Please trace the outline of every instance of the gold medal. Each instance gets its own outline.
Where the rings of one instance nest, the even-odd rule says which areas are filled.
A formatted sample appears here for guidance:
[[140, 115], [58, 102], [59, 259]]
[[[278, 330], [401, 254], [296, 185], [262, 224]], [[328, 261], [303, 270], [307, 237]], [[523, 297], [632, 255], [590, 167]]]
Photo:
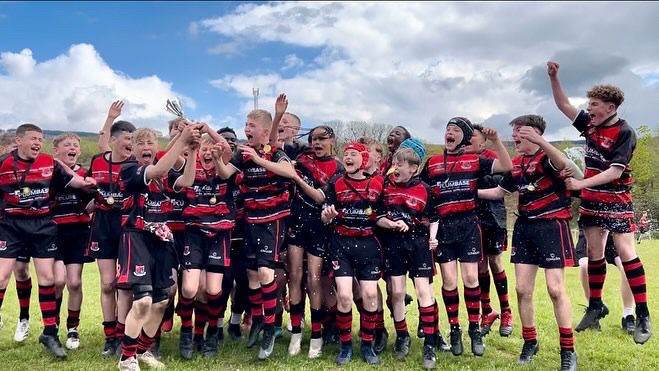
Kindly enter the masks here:
[[531, 184], [527, 185], [527, 190], [530, 192], [534, 192], [536, 190], [536, 186], [534, 184]]
[[211, 197], [209, 201], [211, 205], [215, 205], [217, 203], [217, 199], [214, 195], [213, 197]]
[[113, 205], [115, 203], [115, 199], [111, 196], [110, 196], [106, 199], [106, 203], [109, 205]]
[[372, 208], [370, 207], [369, 207], [365, 210], [365, 214], [368, 216], [370, 216], [373, 212]]
[[29, 195], [31, 193], [31, 189], [28, 187], [23, 187], [22, 190], [22, 194], [25, 196]]
[[271, 147], [269, 144], [265, 144], [267, 145], [264, 145], [263, 150], [265, 154], [269, 154], [270, 153], [272, 148]]
[[397, 169], [395, 166], [391, 166], [393, 167], [390, 167], [388, 171], [386, 172], [386, 176], [387, 176], [394, 173]]

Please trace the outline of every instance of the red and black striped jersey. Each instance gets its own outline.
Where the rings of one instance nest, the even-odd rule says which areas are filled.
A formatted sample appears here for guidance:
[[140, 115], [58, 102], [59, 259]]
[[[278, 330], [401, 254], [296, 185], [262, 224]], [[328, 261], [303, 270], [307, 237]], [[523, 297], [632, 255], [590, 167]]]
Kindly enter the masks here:
[[519, 192], [518, 209], [520, 216], [530, 219], [552, 220], [559, 219], [572, 219], [570, 192], [566, 190], [564, 179], [560, 177], [558, 170], [554, 168], [549, 159], [543, 151], [539, 150], [534, 156], [518, 156], [513, 159], [513, 171], [505, 175], [500, 186], [508, 192]]
[[411, 232], [421, 229], [427, 229], [422, 226], [422, 220], [428, 217], [427, 212], [430, 208], [431, 192], [430, 187], [425, 183], [421, 181], [418, 177], [414, 177], [404, 184], [397, 184], [390, 178], [386, 179], [383, 192], [383, 196], [380, 203], [376, 208], [377, 218], [385, 217], [390, 220], [394, 221], [403, 220], [409, 227]]
[[335, 220], [335, 232], [340, 235], [345, 236], [370, 236], [374, 234], [373, 228], [377, 219], [377, 215], [375, 211], [383, 192], [384, 184], [384, 180], [381, 176], [367, 177], [360, 180], [352, 179], [346, 174], [340, 174], [333, 177], [327, 184], [325, 192], [327, 205], [334, 205], [338, 214]]
[[100, 211], [120, 211], [125, 210], [124, 203], [126, 196], [123, 192], [122, 180], [120, 176], [121, 170], [123, 164], [136, 163], [134, 156], [122, 162], [111, 162], [111, 151], [107, 152], [98, 154], [92, 158], [88, 171], [87, 176], [95, 179], [97, 184], [98, 191], [95, 197], [95, 210]]
[[124, 202], [125, 212], [122, 216], [122, 226], [129, 228], [144, 229], [146, 223], [166, 223], [172, 208], [172, 203], [170, 198], [166, 194], [165, 189], [170, 180], [167, 178], [146, 180], [146, 170], [149, 164], [141, 165], [134, 161], [125, 163], [121, 167], [122, 191], [125, 196]]
[[601, 173], [613, 166], [618, 166], [624, 169], [620, 178], [609, 183], [581, 190], [581, 197], [580, 214], [608, 218], [615, 218], [634, 219], [631, 189], [633, 181], [630, 164], [636, 144], [636, 136], [634, 131], [626, 121], [621, 119], [612, 125], [604, 126], [593, 126], [590, 117], [587, 112], [581, 111], [574, 120], [573, 126], [580, 131], [586, 139], [585, 164], [584, 178], [589, 178]]
[[183, 210], [183, 215], [186, 225], [200, 228], [207, 231], [229, 230], [234, 228], [235, 224], [235, 204], [233, 190], [235, 187], [235, 175], [227, 180], [222, 180], [216, 173], [216, 169], [206, 170], [202, 167], [202, 163], [197, 160], [194, 181], [191, 187], [188, 187], [182, 190], [186, 197], [186, 204]]
[[431, 203], [433, 210], [431, 214], [431, 220], [435, 222], [438, 218], [476, 210], [477, 204], [477, 185], [480, 178], [492, 173], [494, 160], [474, 154], [449, 154], [445, 153], [433, 156], [426, 162], [421, 173], [421, 179], [431, 187], [432, 198]]
[[23, 160], [18, 154], [17, 149], [0, 157], [0, 196], [3, 215], [35, 217], [50, 215], [50, 201], [51, 195], [63, 191], [72, 178], [50, 155], [40, 154], [33, 160]]
[[[90, 222], [90, 217], [86, 210], [87, 203], [92, 199], [92, 195], [83, 191], [74, 189], [67, 189], [63, 191], [53, 194], [51, 198], [50, 208], [53, 219], [57, 224], [86, 224]], [[72, 170], [78, 175], [82, 177], [86, 177], [87, 170], [77, 163]]]
[[[318, 159], [312, 151], [308, 151], [297, 157], [295, 164], [295, 168], [298, 174], [303, 181], [314, 188], [322, 190], [333, 176], [337, 174], [343, 174], [345, 170], [342, 164], [336, 158], [329, 156]], [[296, 215], [310, 214], [317, 215], [320, 219], [321, 206], [314, 201], [305, 193], [301, 189], [297, 188], [292, 208], [292, 213]]]
[[[290, 180], [275, 174], [258, 165], [251, 160], [246, 160], [240, 152], [237, 152], [229, 163], [244, 174], [240, 186], [240, 191], [243, 199], [246, 222], [250, 224], [266, 223], [282, 219], [290, 215]], [[291, 161], [281, 149], [274, 147], [266, 154], [263, 149], [257, 150], [258, 155], [268, 161], [276, 162]]]

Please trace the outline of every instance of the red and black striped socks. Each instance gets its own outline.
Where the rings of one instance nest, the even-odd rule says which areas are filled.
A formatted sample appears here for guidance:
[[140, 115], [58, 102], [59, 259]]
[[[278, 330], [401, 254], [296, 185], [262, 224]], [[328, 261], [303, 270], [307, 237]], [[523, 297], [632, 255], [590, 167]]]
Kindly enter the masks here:
[[261, 290], [263, 305], [263, 316], [264, 330], [274, 331], [275, 320], [277, 305], [277, 299], [278, 293], [276, 280], [274, 280], [267, 284], [261, 286]]
[[[137, 337], [137, 342], [136, 353], [138, 354], [142, 354], [151, 349], [152, 344], [154, 343], [155, 337], [150, 337], [142, 330], [138, 338]], [[123, 355], [123, 350], [122, 353]]]
[[360, 316], [361, 338], [363, 344], [367, 345], [372, 344], [374, 337], [377, 322], [378, 312], [372, 312], [365, 309]]
[[28, 280], [20, 281], [16, 280], [16, 288], [20, 311], [19, 318], [21, 320], [29, 320], [29, 314], [30, 302], [32, 287], [32, 283], [31, 278], [26, 279]]
[[122, 339], [121, 350], [121, 362], [129, 358], [136, 356], [137, 352], [138, 342], [138, 338], [132, 338], [126, 335], [124, 335]]
[[192, 333], [193, 325], [192, 320], [194, 305], [194, 298], [186, 298], [181, 295], [179, 297], [178, 308], [177, 312], [181, 319], [181, 332], [188, 333]]
[[464, 286], [464, 294], [465, 304], [467, 309], [469, 325], [470, 328], [478, 327], [479, 322], [480, 308], [480, 300], [481, 296], [480, 287], [478, 286], [471, 288]]
[[[292, 333], [301, 333], [301, 323], [304, 316], [304, 302], [302, 301], [299, 303], [290, 305], [290, 317], [291, 323]], [[313, 318], [312, 320], [312, 328], [313, 326]]]
[[482, 310], [482, 315], [489, 315], [492, 311], [490, 296], [490, 285], [491, 283], [489, 271], [486, 272], [479, 272], [478, 280], [481, 290], [480, 295], [480, 299]]
[[193, 336], [196, 341], [203, 340], [204, 336], [204, 331], [206, 327], [208, 320], [208, 302], [205, 303], [198, 300], [194, 300], [194, 334]]
[[2, 303], [3, 303], [6, 291], [6, 288], [0, 288], [0, 308], [2, 307]]
[[[494, 284], [496, 290], [499, 298], [501, 312], [511, 312], [511, 308], [509, 303], [508, 294], [508, 287], [507, 276], [505, 270], [498, 273], [493, 272], [493, 276]], [[483, 291], [483, 287], [481, 285], [481, 292]]]
[[49, 285], [45, 286], [39, 285], [39, 303], [42, 314], [42, 318], [44, 327], [44, 334], [51, 335], [57, 335], [57, 319], [55, 291], [55, 285]]
[[447, 290], [442, 287], [442, 296], [445, 306], [447, 314], [449, 324], [452, 326], [459, 326], [459, 317], [458, 319], [459, 311], [459, 297], [457, 288], [452, 290]]
[[215, 334], [218, 329], [218, 324], [219, 318], [223, 315], [222, 308], [222, 293], [220, 293], [213, 295], [206, 293], [206, 297], [208, 301], [207, 305], [207, 309], [208, 325], [207, 334]]
[[323, 321], [325, 314], [323, 309], [315, 309], [311, 308], [311, 339], [320, 339], [322, 335], [322, 327]]
[[563, 327], [559, 328], [560, 340], [560, 350], [562, 351], [566, 351], [573, 352], [574, 350], [574, 339], [573, 332], [572, 328], [561, 328]]
[[112, 321], [106, 321], [102, 322], [104, 333], [106, 340], [106, 341], [115, 339], [116, 332], [117, 322], [116, 320]]
[[602, 290], [606, 275], [606, 260], [603, 258], [599, 260], [588, 260], [588, 273], [589, 295], [589, 308], [594, 309], [598, 309], [602, 307]]
[[522, 332], [523, 341], [528, 342], [536, 343], [537, 341], [537, 334], [535, 326], [528, 327], [523, 325]]
[[633, 294], [636, 307], [636, 313], [638, 317], [648, 317], [649, 313], [647, 303], [647, 298], [646, 279], [643, 265], [639, 257], [637, 257], [629, 261], [622, 263], [629, 285]]
[[80, 310], [77, 310], [77, 311], [69, 309], [66, 323], [67, 327], [67, 331], [69, 329], [77, 328], [79, 326], [80, 320]]
[[352, 328], [352, 310], [346, 312], [336, 311], [336, 323], [339, 333], [340, 340], [343, 345], [351, 344], [352, 340], [352, 336], [351, 332]]

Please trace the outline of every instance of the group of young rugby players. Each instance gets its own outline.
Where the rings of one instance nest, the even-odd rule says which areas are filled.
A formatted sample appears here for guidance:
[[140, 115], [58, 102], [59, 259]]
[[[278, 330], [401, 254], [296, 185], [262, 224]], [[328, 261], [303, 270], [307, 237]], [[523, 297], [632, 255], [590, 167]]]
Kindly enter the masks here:
[[[118, 120], [124, 103], [113, 102], [99, 138], [100, 153], [94, 156], [87, 170], [78, 164], [81, 140], [74, 134], [61, 134], [53, 140], [53, 156], [42, 154], [43, 134], [39, 126], [24, 124], [15, 129], [15, 143], [6, 143], [0, 162], [0, 307], [13, 271], [21, 309], [14, 340], [21, 342], [28, 338], [31, 283], [27, 262], [34, 262], [44, 329], [38, 340], [58, 359], [67, 356], [58, 336], [63, 288], [68, 289], [67, 349], [79, 348], [82, 264], [96, 259], [100, 276], [105, 356], [120, 355], [119, 370], [139, 370], [139, 364], [160, 369], [160, 333], [172, 330], [174, 313], [180, 317], [180, 356], [189, 360], [196, 352], [213, 358], [224, 335], [224, 318], [229, 298], [233, 299], [227, 334], [238, 340], [247, 329], [247, 347], [260, 343], [258, 359], [269, 359], [281, 331], [284, 306], [290, 312], [290, 356], [301, 353], [307, 295], [310, 309], [309, 359], [319, 357], [327, 343], [339, 343], [336, 364], [348, 364], [353, 356], [353, 303], [359, 312], [360, 355], [369, 364], [378, 364], [389, 339], [384, 323], [384, 306], [388, 307], [395, 328], [394, 357], [402, 360], [410, 353], [411, 337], [406, 320], [407, 276], [413, 280], [419, 316], [417, 335], [423, 338], [422, 367], [435, 368], [437, 350], [463, 354], [459, 309], [458, 276], [462, 278], [471, 350], [476, 357], [485, 354], [484, 337], [500, 318], [500, 336], [511, 336], [513, 328], [506, 273], [500, 258], [508, 243], [504, 194], [518, 193], [517, 217], [512, 236], [511, 261], [515, 267], [517, 301], [524, 342], [518, 362], [529, 363], [539, 350], [533, 300], [537, 270], [543, 268], [558, 327], [562, 370], [576, 370], [577, 363], [572, 326], [572, 310], [565, 282], [565, 268], [577, 264], [570, 226], [572, 197], [581, 197], [579, 224], [583, 231], [582, 264], [586, 265], [588, 309], [575, 330], [596, 329], [608, 311], [601, 298], [606, 272], [605, 246], [609, 237], [637, 309], [634, 319], [628, 298], [623, 325], [641, 345], [652, 336], [643, 266], [635, 250], [630, 162], [635, 146], [635, 132], [616, 112], [623, 100], [622, 90], [609, 85], [597, 85], [588, 92], [588, 109], [581, 112], [571, 105], [558, 80], [558, 63], [548, 62], [548, 73], [556, 104], [586, 140], [585, 174], [583, 178], [562, 152], [542, 138], [547, 124], [539, 115], [523, 115], [510, 122], [516, 155], [512, 160], [495, 130], [472, 124], [466, 117], [453, 117], [446, 126], [444, 152], [425, 159], [425, 145], [401, 125], [389, 132], [387, 156], [378, 143], [366, 138], [344, 145], [342, 162], [337, 159], [337, 139], [332, 127], [321, 125], [309, 131], [307, 145], [297, 141], [301, 120], [286, 110], [288, 103], [284, 94], [277, 98], [274, 120], [269, 112], [256, 109], [247, 115], [244, 144], [239, 144], [232, 128], [213, 130], [206, 124], [178, 118], [169, 122], [169, 144], [161, 151], [155, 131]], [[439, 324], [439, 305], [432, 289], [437, 261], [441, 274], [441, 294], [448, 319], [449, 343], [442, 337]], [[490, 269], [500, 304], [500, 314], [490, 306]], [[377, 282], [386, 281], [384, 294]]]

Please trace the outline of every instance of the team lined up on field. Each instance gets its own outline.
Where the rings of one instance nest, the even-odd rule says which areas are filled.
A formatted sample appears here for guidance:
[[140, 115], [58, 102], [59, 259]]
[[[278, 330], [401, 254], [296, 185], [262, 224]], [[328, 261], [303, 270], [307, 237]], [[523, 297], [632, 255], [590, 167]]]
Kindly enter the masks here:
[[[447, 123], [444, 152], [425, 159], [424, 144], [399, 125], [388, 136], [389, 153], [383, 160], [375, 142], [366, 139], [344, 145], [342, 162], [336, 159], [336, 135], [330, 126], [317, 126], [308, 133], [308, 145], [292, 140], [301, 120], [286, 111], [288, 103], [284, 94], [277, 99], [274, 120], [269, 112], [257, 109], [248, 115], [245, 126], [246, 144], [238, 145], [234, 131], [228, 128], [213, 130], [207, 124], [178, 119], [170, 121], [170, 143], [161, 152], [155, 131], [118, 120], [123, 103], [113, 102], [98, 142], [103, 152], [93, 157], [88, 170], [76, 163], [80, 154], [79, 137], [66, 133], [54, 139], [54, 158], [41, 153], [43, 135], [38, 125], [24, 124], [16, 128], [16, 146], [0, 158], [0, 188], [3, 210], [0, 222], [0, 306], [13, 270], [21, 309], [15, 340], [25, 340], [29, 328], [24, 308], [29, 302], [26, 262], [33, 260], [39, 283], [39, 300], [45, 329], [38, 340], [59, 359], [66, 355], [58, 336], [61, 300], [64, 283], [69, 289], [66, 348], [79, 347], [78, 327], [82, 301], [81, 278], [83, 264], [94, 258], [99, 266], [106, 356], [120, 354], [120, 370], [139, 370], [139, 363], [152, 367], [165, 367], [159, 359], [160, 332], [172, 329], [174, 305], [181, 320], [180, 355], [189, 360], [197, 351], [208, 357], [216, 356], [223, 333], [223, 320], [229, 297], [233, 298], [228, 330], [232, 338], [241, 338], [241, 316], [249, 318], [247, 347], [256, 345], [261, 335], [258, 359], [269, 359], [281, 330], [282, 297], [290, 313], [290, 356], [300, 354], [305, 303], [308, 295], [311, 323], [308, 358], [318, 358], [327, 343], [339, 342], [338, 365], [352, 361], [352, 304], [359, 310], [360, 355], [368, 364], [377, 364], [387, 344], [383, 307], [388, 306], [395, 328], [394, 356], [403, 360], [410, 352], [411, 338], [406, 319], [406, 275], [413, 280], [419, 314], [417, 335], [424, 338], [421, 360], [424, 368], [435, 368], [437, 350], [463, 354], [462, 333], [459, 322], [458, 266], [463, 283], [471, 351], [479, 357], [486, 351], [483, 339], [500, 315], [502, 336], [512, 334], [512, 314], [501, 256], [507, 245], [504, 193], [518, 192], [519, 200], [511, 253], [524, 344], [519, 363], [529, 363], [539, 348], [533, 315], [533, 294], [538, 266], [544, 270], [559, 329], [562, 371], [577, 369], [570, 300], [565, 291], [564, 268], [575, 265], [575, 253], [569, 226], [572, 196], [581, 197], [580, 223], [586, 239], [581, 254], [588, 257], [588, 309], [576, 329], [599, 328], [599, 320], [609, 313], [600, 296], [606, 272], [605, 245], [609, 232], [636, 305], [636, 319], [625, 325], [637, 343], [645, 343], [651, 335], [643, 266], [635, 251], [630, 162], [635, 145], [634, 130], [615, 113], [624, 99], [620, 89], [603, 84], [590, 89], [587, 113], [571, 106], [557, 79], [558, 64], [549, 62], [548, 70], [556, 104], [587, 140], [584, 178], [563, 153], [542, 138], [547, 123], [538, 115], [523, 115], [510, 122], [517, 156], [511, 159], [495, 130], [472, 124], [466, 117], [454, 117]], [[437, 261], [440, 267], [442, 296], [450, 327], [448, 344], [440, 333], [438, 304], [432, 289]], [[502, 309], [499, 315], [489, 306], [490, 269]], [[383, 294], [376, 283], [383, 278], [387, 289]]]

